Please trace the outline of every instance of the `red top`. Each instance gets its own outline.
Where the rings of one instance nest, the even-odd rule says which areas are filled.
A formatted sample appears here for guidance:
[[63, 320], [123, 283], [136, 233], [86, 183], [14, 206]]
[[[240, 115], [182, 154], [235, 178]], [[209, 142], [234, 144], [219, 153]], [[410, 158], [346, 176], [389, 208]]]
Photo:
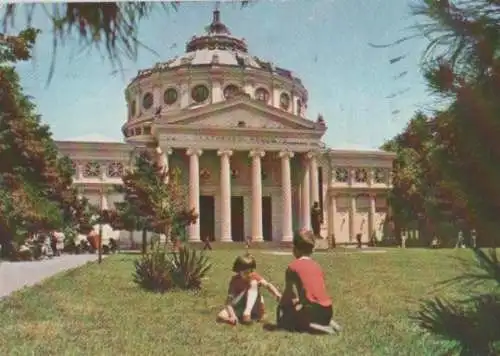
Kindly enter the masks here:
[[244, 291], [250, 289], [250, 283], [253, 279], [259, 283], [264, 279], [256, 272], [251, 272], [248, 279], [244, 278], [241, 274], [236, 274], [232, 277], [229, 285], [229, 289], [228, 294], [234, 297], [239, 295]]
[[304, 302], [304, 298], [310, 303], [314, 303], [326, 307], [332, 306], [332, 301], [326, 290], [324, 275], [320, 265], [315, 261], [309, 258], [299, 258], [291, 262], [288, 267], [287, 274], [292, 273], [291, 277], [297, 285], [300, 300]]

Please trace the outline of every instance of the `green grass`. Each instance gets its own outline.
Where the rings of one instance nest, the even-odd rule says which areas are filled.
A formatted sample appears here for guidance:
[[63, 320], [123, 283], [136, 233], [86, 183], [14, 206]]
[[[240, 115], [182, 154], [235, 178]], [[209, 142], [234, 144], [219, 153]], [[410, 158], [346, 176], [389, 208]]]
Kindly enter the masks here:
[[[195, 355], [351, 355], [437, 355], [443, 346], [431, 336], [423, 334], [409, 317], [418, 309], [418, 299], [437, 294], [432, 290], [436, 282], [458, 275], [462, 266], [454, 257], [460, 256], [472, 260], [472, 253], [467, 250], [445, 250], [389, 249], [387, 253], [375, 254], [334, 252], [317, 254], [316, 258], [324, 267], [328, 287], [334, 300], [335, 318], [345, 329], [341, 336], [316, 336], [264, 330], [262, 324], [233, 327], [215, 324], [215, 316], [224, 301], [232, 262], [238, 251], [211, 251], [213, 269], [205, 283], [205, 289], [198, 295], [182, 292], [158, 295], [139, 290], [132, 280], [134, 255], [116, 255], [105, 259], [101, 266], [95, 263], [55, 276], [39, 286], [23, 290], [0, 302], [0, 355]], [[282, 288], [285, 267], [292, 257], [270, 255], [255, 250], [259, 273]], [[274, 322], [275, 303], [268, 297], [266, 301], [270, 321]], [[457, 289], [447, 289], [444, 293], [451, 296], [458, 293]]]

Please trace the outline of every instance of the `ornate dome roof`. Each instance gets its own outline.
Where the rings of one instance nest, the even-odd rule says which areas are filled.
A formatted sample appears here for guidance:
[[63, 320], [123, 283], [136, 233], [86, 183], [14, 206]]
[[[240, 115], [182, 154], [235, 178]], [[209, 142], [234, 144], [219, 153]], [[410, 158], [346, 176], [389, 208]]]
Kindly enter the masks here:
[[178, 67], [189, 66], [217, 65], [226, 66], [238, 66], [244, 68], [253, 68], [267, 71], [276, 75], [285, 77], [302, 85], [301, 80], [293, 76], [291, 71], [274, 66], [273, 63], [264, 61], [255, 56], [249, 54], [247, 45], [244, 39], [237, 38], [233, 36], [227, 26], [222, 23], [219, 9], [214, 9], [212, 21], [206, 28], [206, 34], [199, 36], [193, 36], [191, 40], [186, 44], [186, 52], [182, 55], [165, 62], [158, 63], [152, 68], [139, 71], [137, 78], [147, 77], [154, 72], [174, 69]]
[[199, 36], [195, 36], [186, 44], [186, 53], [182, 56], [176, 58], [169, 63], [169, 68], [185, 65], [204, 65], [213, 64], [262, 68], [257, 59], [248, 54], [248, 48], [244, 39], [240, 39], [233, 36], [227, 26], [221, 22], [220, 16], [220, 12], [217, 8], [213, 13], [212, 23], [207, 26], [205, 35]]

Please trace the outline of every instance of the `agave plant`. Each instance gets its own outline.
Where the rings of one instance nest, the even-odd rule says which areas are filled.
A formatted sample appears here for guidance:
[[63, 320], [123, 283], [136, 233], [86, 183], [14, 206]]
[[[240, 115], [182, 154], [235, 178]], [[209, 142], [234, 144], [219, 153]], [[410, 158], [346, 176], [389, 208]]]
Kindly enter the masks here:
[[202, 280], [211, 268], [208, 257], [203, 254], [203, 252], [199, 251], [183, 246], [178, 251], [173, 253], [171, 277], [175, 286], [182, 289], [201, 289]]
[[158, 245], [149, 252], [134, 262], [135, 267], [134, 282], [144, 289], [151, 291], [163, 293], [173, 288], [174, 287], [171, 276], [172, 266], [172, 262], [168, 255], [167, 251]]
[[[451, 346], [448, 352], [454, 351], [463, 356], [470, 355], [491, 356], [500, 354], [500, 294], [498, 290], [500, 286], [500, 262], [496, 250], [492, 249], [487, 253], [479, 249], [473, 249], [477, 260], [477, 268], [483, 272], [469, 272], [459, 277], [443, 282], [444, 285], [458, 283], [469, 288], [470, 297], [464, 300], [456, 301], [447, 301], [440, 298], [424, 301], [421, 309], [415, 318], [418, 322], [421, 328], [443, 339], [451, 342]], [[490, 280], [497, 286], [490, 293], [472, 294], [471, 288]]]

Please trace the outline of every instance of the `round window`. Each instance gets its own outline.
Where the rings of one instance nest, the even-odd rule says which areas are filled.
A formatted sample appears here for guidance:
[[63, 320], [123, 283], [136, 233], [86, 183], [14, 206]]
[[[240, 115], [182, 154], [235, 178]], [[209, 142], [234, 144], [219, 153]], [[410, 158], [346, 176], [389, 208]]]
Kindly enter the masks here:
[[173, 88], [167, 88], [169, 89], [165, 90], [163, 100], [164, 98], [164, 103], [167, 105], [172, 105], [177, 101], [178, 95], [177, 91]]
[[204, 85], [196, 85], [192, 90], [191, 94], [192, 98], [196, 103], [201, 103], [208, 99], [209, 93], [209, 89]]
[[149, 110], [153, 105], [154, 99], [153, 100], [153, 95], [150, 93], [146, 93], [143, 97], [142, 105], [145, 110]]
[[136, 115], [136, 102], [134, 99], [130, 104], [130, 114], [132, 117]]
[[226, 86], [223, 92], [225, 98], [228, 99], [232, 98], [238, 94], [240, 90], [238, 86], [231, 84], [227, 86]]
[[282, 93], [280, 96], [280, 105], [281, 109], [286, 110], [288, 110], [290, 106], [290, 98], [288, 94], [286, 93]]
[[255, 92], [255, 98], [260, 101], [266, 102], [267, 103], [269, 101], [270, 95], [268, 91], [264, 88], [257, 88]]

